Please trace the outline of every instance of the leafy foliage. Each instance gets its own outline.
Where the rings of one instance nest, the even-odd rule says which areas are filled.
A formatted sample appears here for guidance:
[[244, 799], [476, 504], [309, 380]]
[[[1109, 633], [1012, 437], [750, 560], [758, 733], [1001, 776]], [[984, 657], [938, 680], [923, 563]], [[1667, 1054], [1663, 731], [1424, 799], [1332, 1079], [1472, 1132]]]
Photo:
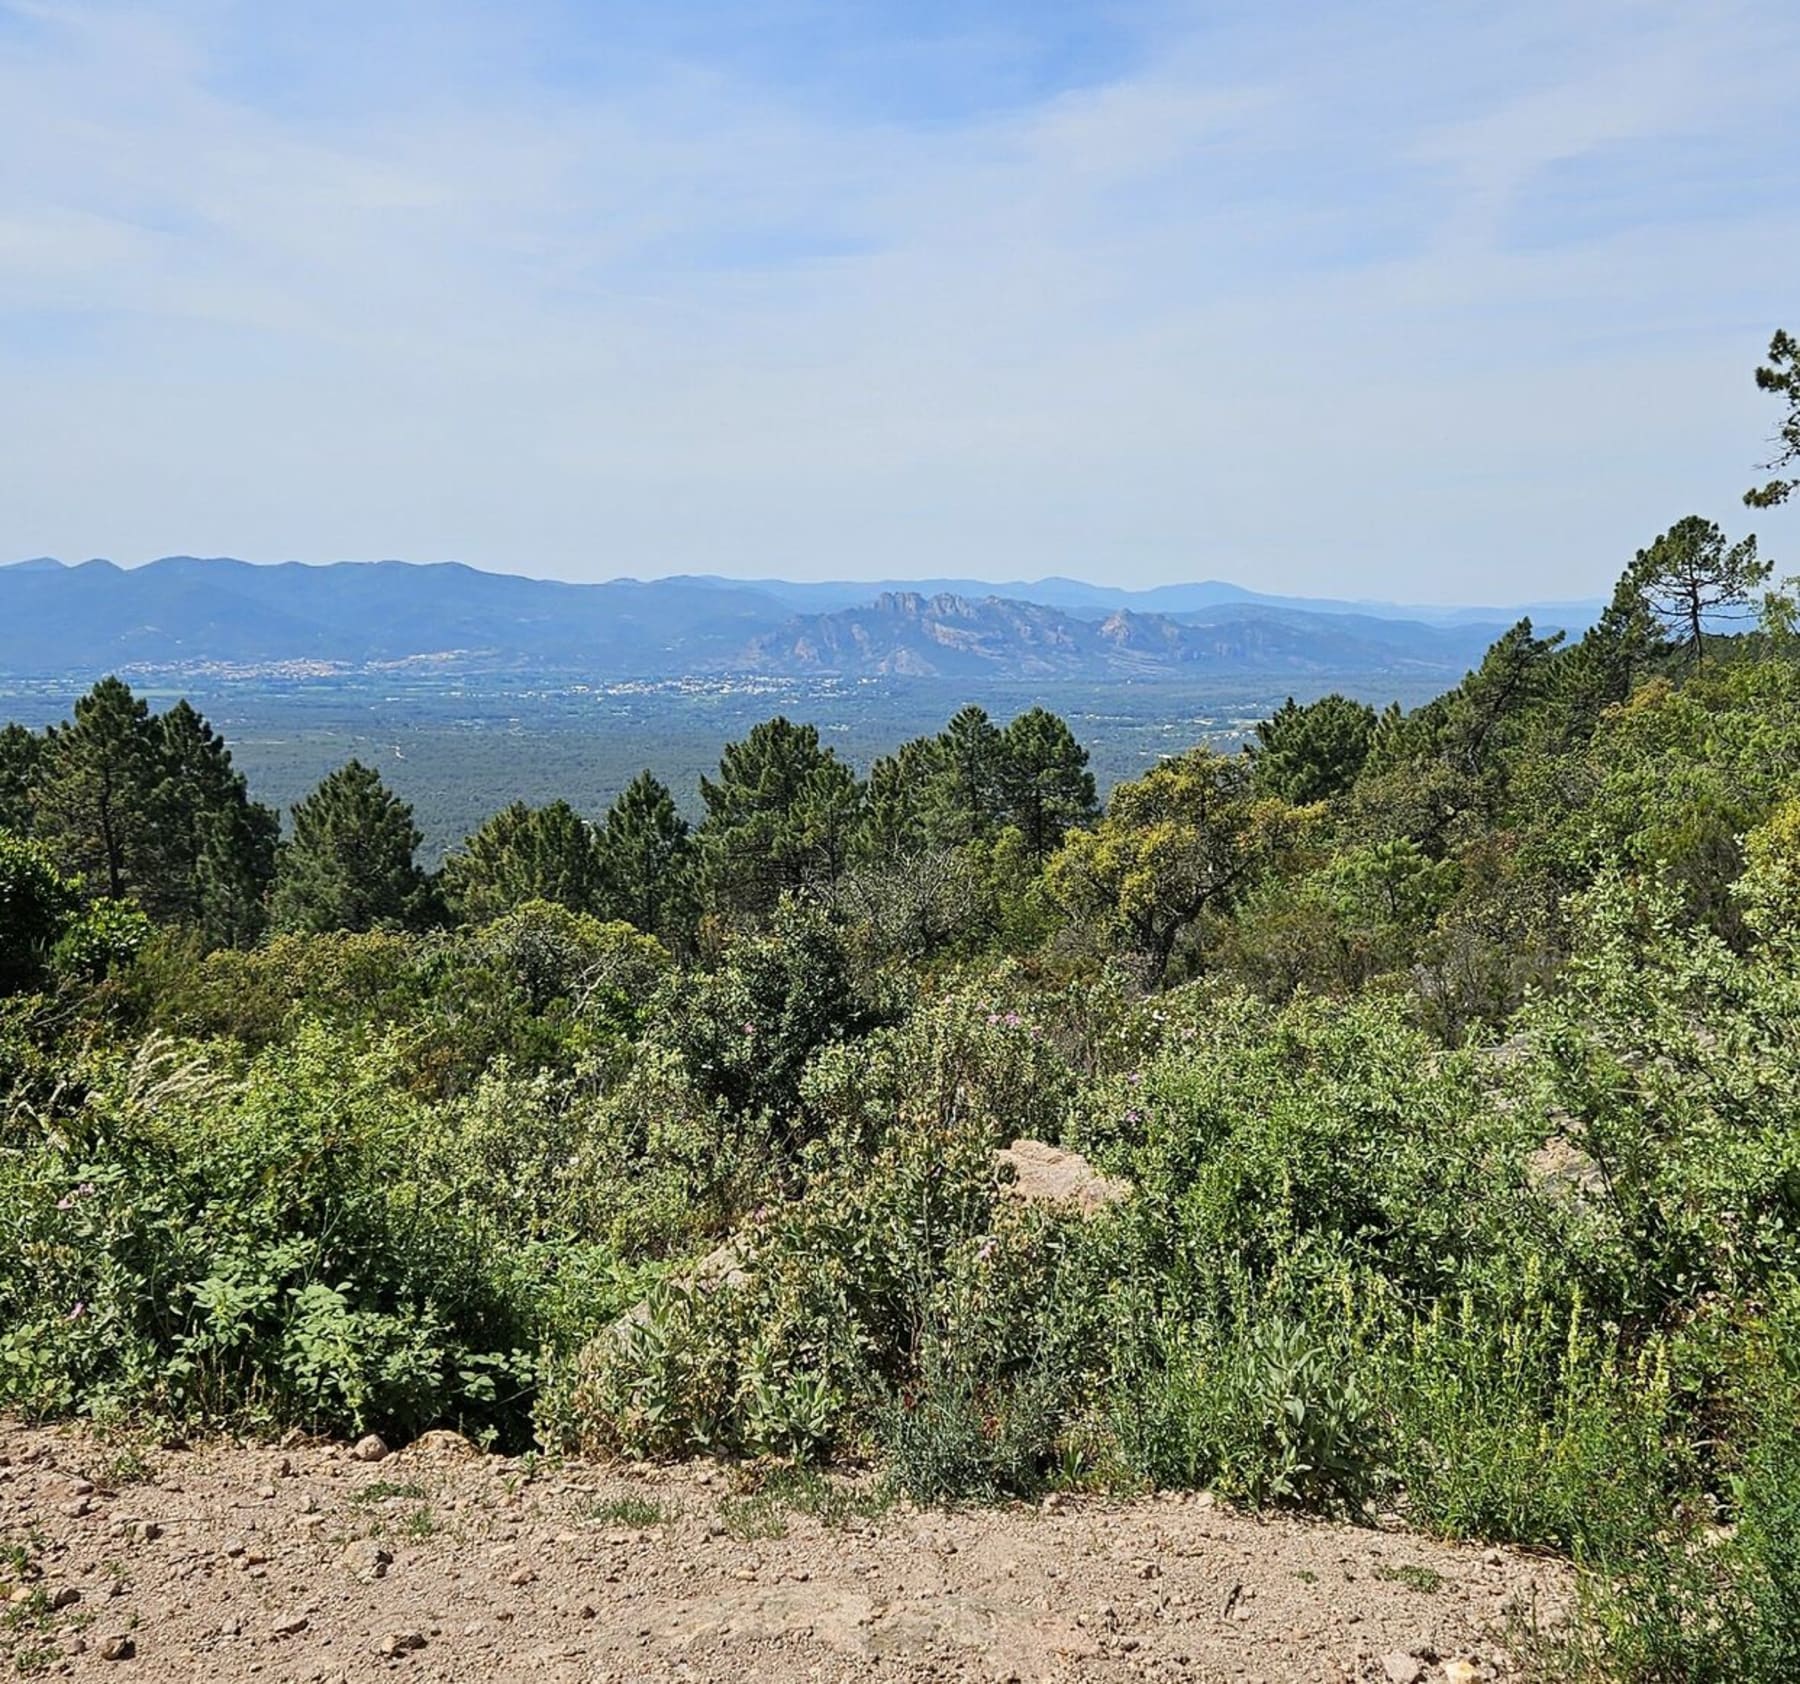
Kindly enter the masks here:
[[[1242, 1501], [1358, 1513], [1398, 1504], [1416, 1526], [1567, 1551], [1582, 1573], [1584, 1616], [1559, 1665], [1597, 1679], [1789, 1679], [1800, 1616], [1800, 662], [1780, 627], [1730, 638], [1704, 622], [1762, 581], [1753, 551], [1683, 521], [1626, 570], [1602, 621], [1573, 648], [1521, 621], [1454, 690], [1412, 711], [1289, 700], [1236, 756], [1196, 747], [1119, 786], [1100, 814], [1082, 745], [1041, 708], [1001, 725], [972, 707], [857, 777], [812, 727], [774, 718], [725, 748], [691, 838], [670, 792], [645, 773], [596, 828], [565, 804], [508, 807], [428, 879], [410, 809], [354, 761], [299, 805], [268, 892], [271, 830], [205, 720], [105, 681], [51, 734], [0, 733], [0, 876], [0, 1408], [401, 1434], [446, 1421], [510, 1442], [655, 1457], [710, 1450], [795, 1464], [869, 1456], [919, 1502], [1085, 1487], [1205, 1484]], [[1063, 1146], [1112, 1179], [1086, 1206], [1026, 1196], [999, 1150], [1020, 1139]]]

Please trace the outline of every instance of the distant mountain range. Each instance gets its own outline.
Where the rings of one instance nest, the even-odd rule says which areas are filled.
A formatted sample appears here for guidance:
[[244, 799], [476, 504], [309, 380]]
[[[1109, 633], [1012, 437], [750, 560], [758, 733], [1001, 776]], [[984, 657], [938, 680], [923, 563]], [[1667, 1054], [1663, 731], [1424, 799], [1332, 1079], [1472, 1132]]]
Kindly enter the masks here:
[[701, 576], [577, 585], [480, 571], [458, 564], [359, 563], [255, 565], [226, 558], [171, 557], [128, 569], [100, 559], [70, 566], [45, 557], [0, 568], [0, 666], [10, 675], [232, 668], [427, 666], [444, 671], [538, 671], [611, 681], [725, 674], [1104, 679], [1253, 675], [1459, 675], [1520, 612], [1541, 626], [1583, 627], [1599, 605], [1573, 602], [1514, 609], [1429, 609], [1267, 596], [1217, 581], [1134, 592], [1058, 579], [1001, 586], [952, 579], [890, 586], [837, 582], [737, 581]]

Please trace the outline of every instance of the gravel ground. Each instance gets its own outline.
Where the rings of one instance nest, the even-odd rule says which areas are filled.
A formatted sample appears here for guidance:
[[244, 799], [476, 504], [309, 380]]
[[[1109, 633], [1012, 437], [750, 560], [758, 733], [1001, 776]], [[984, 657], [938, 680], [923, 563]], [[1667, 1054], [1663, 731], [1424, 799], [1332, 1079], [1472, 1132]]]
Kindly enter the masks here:
[[445, 1433], [369, 1461], [345, 1445], [292, 1440], [281, 1447], [222, 1442], [148, 1454], [76, 1432], [0, 1424], [0, 1654], [25, 1673], [118, 1680], [446, 1681], [807, 1680], [1184, 1680], [1454, 1684], [1529, 1677], [1508, 1654], [1522, 1631], [1552, 1627], [1566, 1608], [1567, 1570], [1542, 1557], [1433, 1542], [1396, 1529], [1239, 1514], [1199, 1493], [1122, 1502], [1087, 1497], [952, 1513], [876, 1505], [854, 1484], [815, 1485], [809, 1498], [747, 1492], [741, 1471], [708, 1464], [672, 1469], [537, 1463], [485, 1455]]

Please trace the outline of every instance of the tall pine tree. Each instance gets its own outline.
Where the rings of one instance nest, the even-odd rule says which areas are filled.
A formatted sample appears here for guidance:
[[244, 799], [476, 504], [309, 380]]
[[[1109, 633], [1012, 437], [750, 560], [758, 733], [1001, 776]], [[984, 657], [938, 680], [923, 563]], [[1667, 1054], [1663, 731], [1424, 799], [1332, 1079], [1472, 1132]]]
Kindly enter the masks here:
[[142, 893], [156, 868], [155, 816], [163, 773], [157, 732], [146, 705], [120, 678], [108, 676], [75, 703], [72, 720], [49, 729], [33, 793], [34, 831], [64, 872], [82, 876], [89, 892], [119, 898]]
[[604, 899], [605, 874], [595, 830], [566, 802], [559, 800], [537, 809], [516, 801], [492, 816], [443, 862], [442, 891], [450, 909], [463, 923], [482, 924], [530, 900], [549, 901], [576, 912], [595, 912]]
[[746, 739], [726, 745], [717, 779], [701, 779], [701, 792], [707, 811], [698, 835], [707, 899], [716, 910], [762, 916], [771, 911], [784, 894], [829, 895], [846, 865], [860, 807], [861, 788], [850, 769], [818, 741], [817, 728], [778, 717], [755, 726]]
[[250, 801], [244, 776], [234, 768], [228, 747], [201, 716], [184, 699], [152, 722], [160, 773], [152, 804], [152, 833], [147, 851], [151, 863], [139, 896], [151, 917], [189, 924], [217, 943], [241, 944], [254, 939], [264, 924], [266, 896], [273, 879], [280, 820], [271, 809]]
[[273, 906], [275, 922], [282, 929], [314, 932], [415, 927], [429, 920], [434, 908], [429, 882], [414, 857], [421, 838], [410, 807], [386, 787], [377, 771], [354, 759], [327, 776], [315, 790], [292, 808], [293, 835], [280, 854]]
[[670, 791], [646, 769], [625, 788], [608, 812], [598, 840], [606, 913], [629, 922], [640, 931], [670, 941], [685, 935], [693, 913], [693, 844], [687, 823], [677, 809]]
[[989, 837], [1002, 821], [1005, 810], [1004, 772], [1005, 754], [1002, 734], [982, 708], [972, 704], [960, 709], [933, 743], [934, 771], [925, 795], [925, 820], [932, 840], [940, 846], [957, 846]]
[[1061, 844], [1068, 830], [1090, 823], [1096, 815], [1095, 779], [1088, 769], [1088, 754], [1061, 717], [1039, 706], [1017, 716], [1001, 733], [999, 783], [1006, 822], [1020, 830], [1032, 859], [1040, 863]]

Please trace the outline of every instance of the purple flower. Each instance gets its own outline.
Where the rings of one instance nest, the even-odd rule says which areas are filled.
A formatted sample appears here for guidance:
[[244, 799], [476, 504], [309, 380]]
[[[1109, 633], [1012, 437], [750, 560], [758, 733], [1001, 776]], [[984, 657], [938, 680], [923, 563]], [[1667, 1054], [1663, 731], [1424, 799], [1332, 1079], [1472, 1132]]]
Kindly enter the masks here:
[[73, 1320], [79, 1319], [85, 1315], [87, 1307], [85, 1301], [77, 1301], [69, 1313], [68, 1319]]
[[62, 1197], [57, 1203], [55, 1208], [60, 1211], [66, 1211], [72, 1209], [76, 1201], [75, 1196], [71, 1194]]
[[979, 1262], [986, 1262], [991, 1258], [997, 1249], [997, 1241], [993, 1236], [985, 1237], [978, 1249], [977, 1258]]

